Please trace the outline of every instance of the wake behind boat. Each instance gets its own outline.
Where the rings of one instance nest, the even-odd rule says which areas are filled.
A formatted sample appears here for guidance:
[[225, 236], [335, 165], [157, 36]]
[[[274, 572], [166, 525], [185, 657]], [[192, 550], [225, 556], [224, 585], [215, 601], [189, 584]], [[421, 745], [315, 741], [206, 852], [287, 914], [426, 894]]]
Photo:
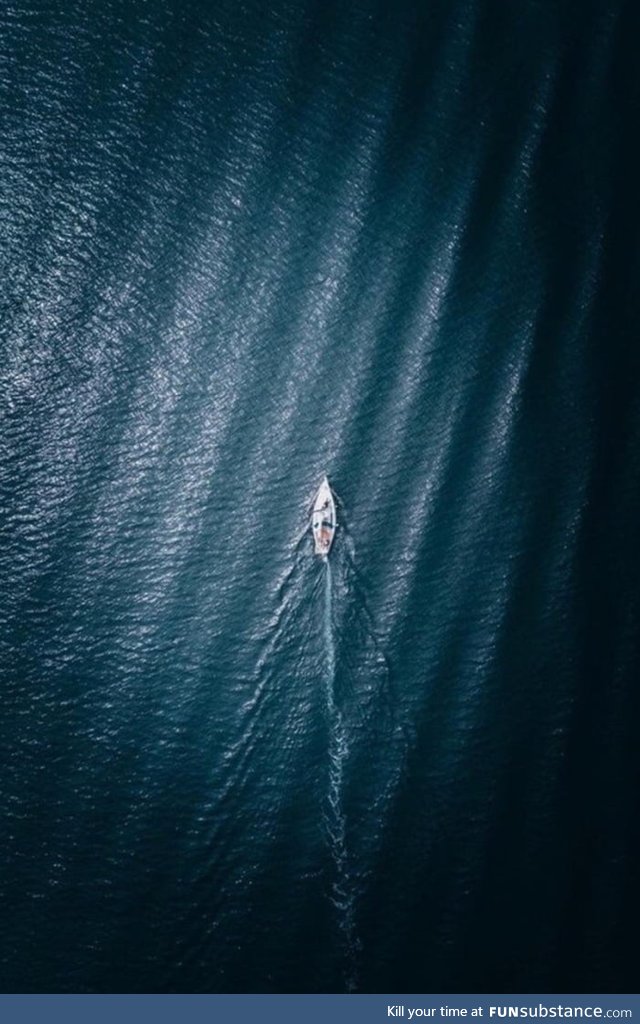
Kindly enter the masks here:
[[315, 554], [328, 556], [335, 534], [337, 524], [335, 503], [326, 474], [323, 479], [313, 505], [311, 524], [315, 547]]

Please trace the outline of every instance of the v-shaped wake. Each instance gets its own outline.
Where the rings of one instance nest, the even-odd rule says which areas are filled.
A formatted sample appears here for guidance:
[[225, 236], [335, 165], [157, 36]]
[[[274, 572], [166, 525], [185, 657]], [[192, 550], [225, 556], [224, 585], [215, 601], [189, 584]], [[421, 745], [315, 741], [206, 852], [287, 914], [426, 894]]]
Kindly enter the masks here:
[[326, 559], [324, 567], [325, 577], [324, 612], [324, 636], [326, 660], [325, 680], [326, 706], [329, 734], [329, 765], [328, 796], [325, 818], [334, 871], [331, 893], [331, 899], [337, 914], [337, 923], [342, 935], [345, 957], [345, 984], [350, 991], [356, 988], [356, 956], [359, 945], [355, 928], [355, 890], [350, 874], [347, 841], [347, 824], [343, 799], [345, 763], [349, 752], [347, 731], [342, 713], [336, 698], [335, 686], [336, 678], [336, 650], [334, 634], [332, 573], [330, 560]]

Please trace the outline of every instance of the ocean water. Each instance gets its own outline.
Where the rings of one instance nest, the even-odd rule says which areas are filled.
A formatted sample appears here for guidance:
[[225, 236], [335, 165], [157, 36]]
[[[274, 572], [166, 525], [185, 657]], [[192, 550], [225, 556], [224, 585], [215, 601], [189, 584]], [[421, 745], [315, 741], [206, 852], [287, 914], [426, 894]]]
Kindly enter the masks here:
[[[0, 11], [0, 209], [2, 245], [0, 343], [0, 988], [4, 991], [637, 991], [638, 858], [638, 294], [638, 13], [622, 0], [496, 3], [485, 0], [232, 0], [14, 0]], [[337, 493], [340, 528], [328, 563], [313, 556], [307, 511], [325, 471]]]

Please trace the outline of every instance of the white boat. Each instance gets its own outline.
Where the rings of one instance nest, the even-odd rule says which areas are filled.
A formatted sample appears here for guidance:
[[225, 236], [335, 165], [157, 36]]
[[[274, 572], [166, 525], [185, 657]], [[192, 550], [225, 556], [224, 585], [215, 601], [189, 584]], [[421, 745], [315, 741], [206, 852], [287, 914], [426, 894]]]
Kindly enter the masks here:
[[315, 547], [315, 554], [328, 556], [334, 537], [337, 525], [336, 520], [336, 510], [334, 498], [326, 474], [322, 481], [313, 505], [311, 524]]

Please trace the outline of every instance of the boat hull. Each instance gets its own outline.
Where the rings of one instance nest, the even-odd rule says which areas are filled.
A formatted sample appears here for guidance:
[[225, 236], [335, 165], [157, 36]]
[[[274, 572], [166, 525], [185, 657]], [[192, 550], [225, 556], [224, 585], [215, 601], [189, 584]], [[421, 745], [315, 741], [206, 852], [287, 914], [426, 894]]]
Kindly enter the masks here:
[[311, 525], [314, 541], [314, 549], [316, 555], [327, 557], [332, 545], [337, 527], [335, 503], [327, 477], [325, 476], [314, 501], [311, 520]]

